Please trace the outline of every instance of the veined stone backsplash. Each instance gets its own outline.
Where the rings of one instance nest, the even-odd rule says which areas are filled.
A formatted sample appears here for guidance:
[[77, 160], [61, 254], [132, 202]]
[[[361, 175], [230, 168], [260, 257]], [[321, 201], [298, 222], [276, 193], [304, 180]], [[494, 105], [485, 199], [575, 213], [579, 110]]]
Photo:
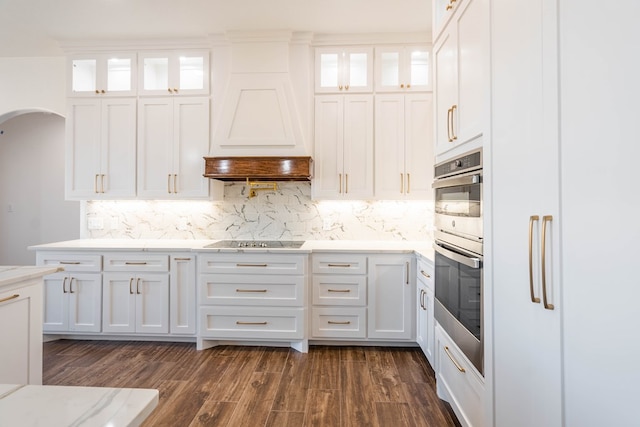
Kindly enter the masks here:
[[[433, 240], [433, 201], [316, 201], [311, 199], [311, 189], [309, 183], [279, 183], [277, 191], [260, 191], [256, 197], [248, 198], [247, 186], [242, 183], [226, 183], [224, 201], [91, 201], [83, 202], [81, 238], [179, 239], [295, 240]], [[90, 221], [93, 229], [89, 229]]]

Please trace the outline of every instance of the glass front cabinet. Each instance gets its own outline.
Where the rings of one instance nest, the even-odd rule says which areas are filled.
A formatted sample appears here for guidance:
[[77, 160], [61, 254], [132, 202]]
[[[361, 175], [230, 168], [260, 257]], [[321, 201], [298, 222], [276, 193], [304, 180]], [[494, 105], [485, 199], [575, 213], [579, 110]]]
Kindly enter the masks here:
[[136, 94], [136, 53], [109, 53], [107, 54], [77, 55], [71, 57], [69, 63], [69, 80], [68, 95], [72, 97], [85, 96], [131, 96]]
[[430, 50], [427, 46], [382, 46], [376, 48], [376, 68], [375, 79], [376, 83], [375, 87], [377, 92], [386, 91], [398, 91], [402, 92], [411, 91], [431, 91]]
[[373, 47], [323, 47], [316, 49], [316, 56], [315, 89], [316, 93], [360, 93], [373, 91]]
[[139, 95], [207, 95], [209, 91], [209, 52], [201, 50], [196, 51], [164, 52], [147, 52], [139, 54]]

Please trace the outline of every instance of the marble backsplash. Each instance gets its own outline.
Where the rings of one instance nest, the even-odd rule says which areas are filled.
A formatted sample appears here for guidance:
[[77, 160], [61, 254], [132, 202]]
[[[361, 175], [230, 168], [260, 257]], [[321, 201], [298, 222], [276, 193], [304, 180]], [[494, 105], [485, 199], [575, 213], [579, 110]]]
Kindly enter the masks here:
[[309, 183], [279, 183], [277, 192], [265, 191], [252, 198], [248, 198], [246, 185], [242, 183], [226, 183], [223, 201], [88, 201], [82, 203], [81, 238], [178, 239], [307, 240], [433, 240], [433, 201], [317, 201], [311, 199], [311, 188]]

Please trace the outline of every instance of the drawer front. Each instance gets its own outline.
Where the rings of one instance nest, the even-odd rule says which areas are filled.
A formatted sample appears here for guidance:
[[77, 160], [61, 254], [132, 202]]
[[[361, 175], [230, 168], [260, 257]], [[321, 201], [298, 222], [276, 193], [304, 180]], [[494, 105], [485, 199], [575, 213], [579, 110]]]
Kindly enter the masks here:
[[304, 319], [305, 308], [299, 308], [229, 307], [211, 306], [200, 307], [200, 336], [210, 338], [247, 339], [271, 339], [298, 340], [304, 338]]
[[312, 310], [312, 336], [318, 338], [365, 338], [367, 329], [366, 324], [366, 308], [355, 307], [351, 308], [342, 307], [334, 308], [314, 307]]
[[237, 254], [219, 253], [215, 254], [200, 255], [198, 258], [198, 272], [203, 273], [248, 274], [265, 275], [275, 274], [288, 275], [304, 275], [306, 271], [306, 256], [300, 255], [248, 254]]
[[312, 255], [313, 274], [366, 274], [367, 270], [367, 257], [364, 255], [345, 253], [339, 254], [316, 254]]
[[305, 276], [281, 275], [263, 275], [215, 274], [201, 274], [199, 286], [200, 298], [199, 303], [209, 305], [239, 305], [262, 306], [297, 306], [302, 307], [304, 304]]
[[442, 329], [437, 325], [436, 330], [436, 343], [437, 349], [436, 359], [437, 385], [439, 390], [444, 389], [449, 401], [457, 415], [464, 420], [463, 424], [471, 426], [481, 426], [483, 421], [483, 407], [484, 403], [482, 397], [484, 393], [484, 385], [473, 365], [468, 360]]
[[164, 272], [169, 271], [169, 255], [138, 253], [121, 254], [123, 253], [109, 253], [104, 255], [104, 271], [125, 272]]
[[67, 271], [100, 272], [102, 269], [102, 256], [97, 254], [75, 253], [53, 252], [42, 252], [38, 251], [36, 254], [36, 264], [40, 266], [62, 266], [66, 272]]
[[417, 277], [418, 281], [422, 282], [426, 287], [432, 290], [434, 289], [434, 269], [433, 265], [422, 259], [419, 259], [417, 265]]
[[314, 305], [336, 305], [365, 306], [367, 299], [367, 280], [366, 276], [350, 275], [341, 276], [335, 275], [313, 275], [313, 296], [312, 300]]

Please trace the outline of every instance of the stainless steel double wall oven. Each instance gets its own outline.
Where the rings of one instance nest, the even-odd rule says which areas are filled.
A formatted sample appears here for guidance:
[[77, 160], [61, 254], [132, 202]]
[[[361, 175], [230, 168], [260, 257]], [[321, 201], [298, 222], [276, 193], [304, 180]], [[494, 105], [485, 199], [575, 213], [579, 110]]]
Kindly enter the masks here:
[[483, 375], [483, 263], [482, 174], [482, 150], [479, 149], [437, 164], [435, 170], [433, 187], [435, 195], [435, 306], [434, 311], [436, 320], [477, 369]]

